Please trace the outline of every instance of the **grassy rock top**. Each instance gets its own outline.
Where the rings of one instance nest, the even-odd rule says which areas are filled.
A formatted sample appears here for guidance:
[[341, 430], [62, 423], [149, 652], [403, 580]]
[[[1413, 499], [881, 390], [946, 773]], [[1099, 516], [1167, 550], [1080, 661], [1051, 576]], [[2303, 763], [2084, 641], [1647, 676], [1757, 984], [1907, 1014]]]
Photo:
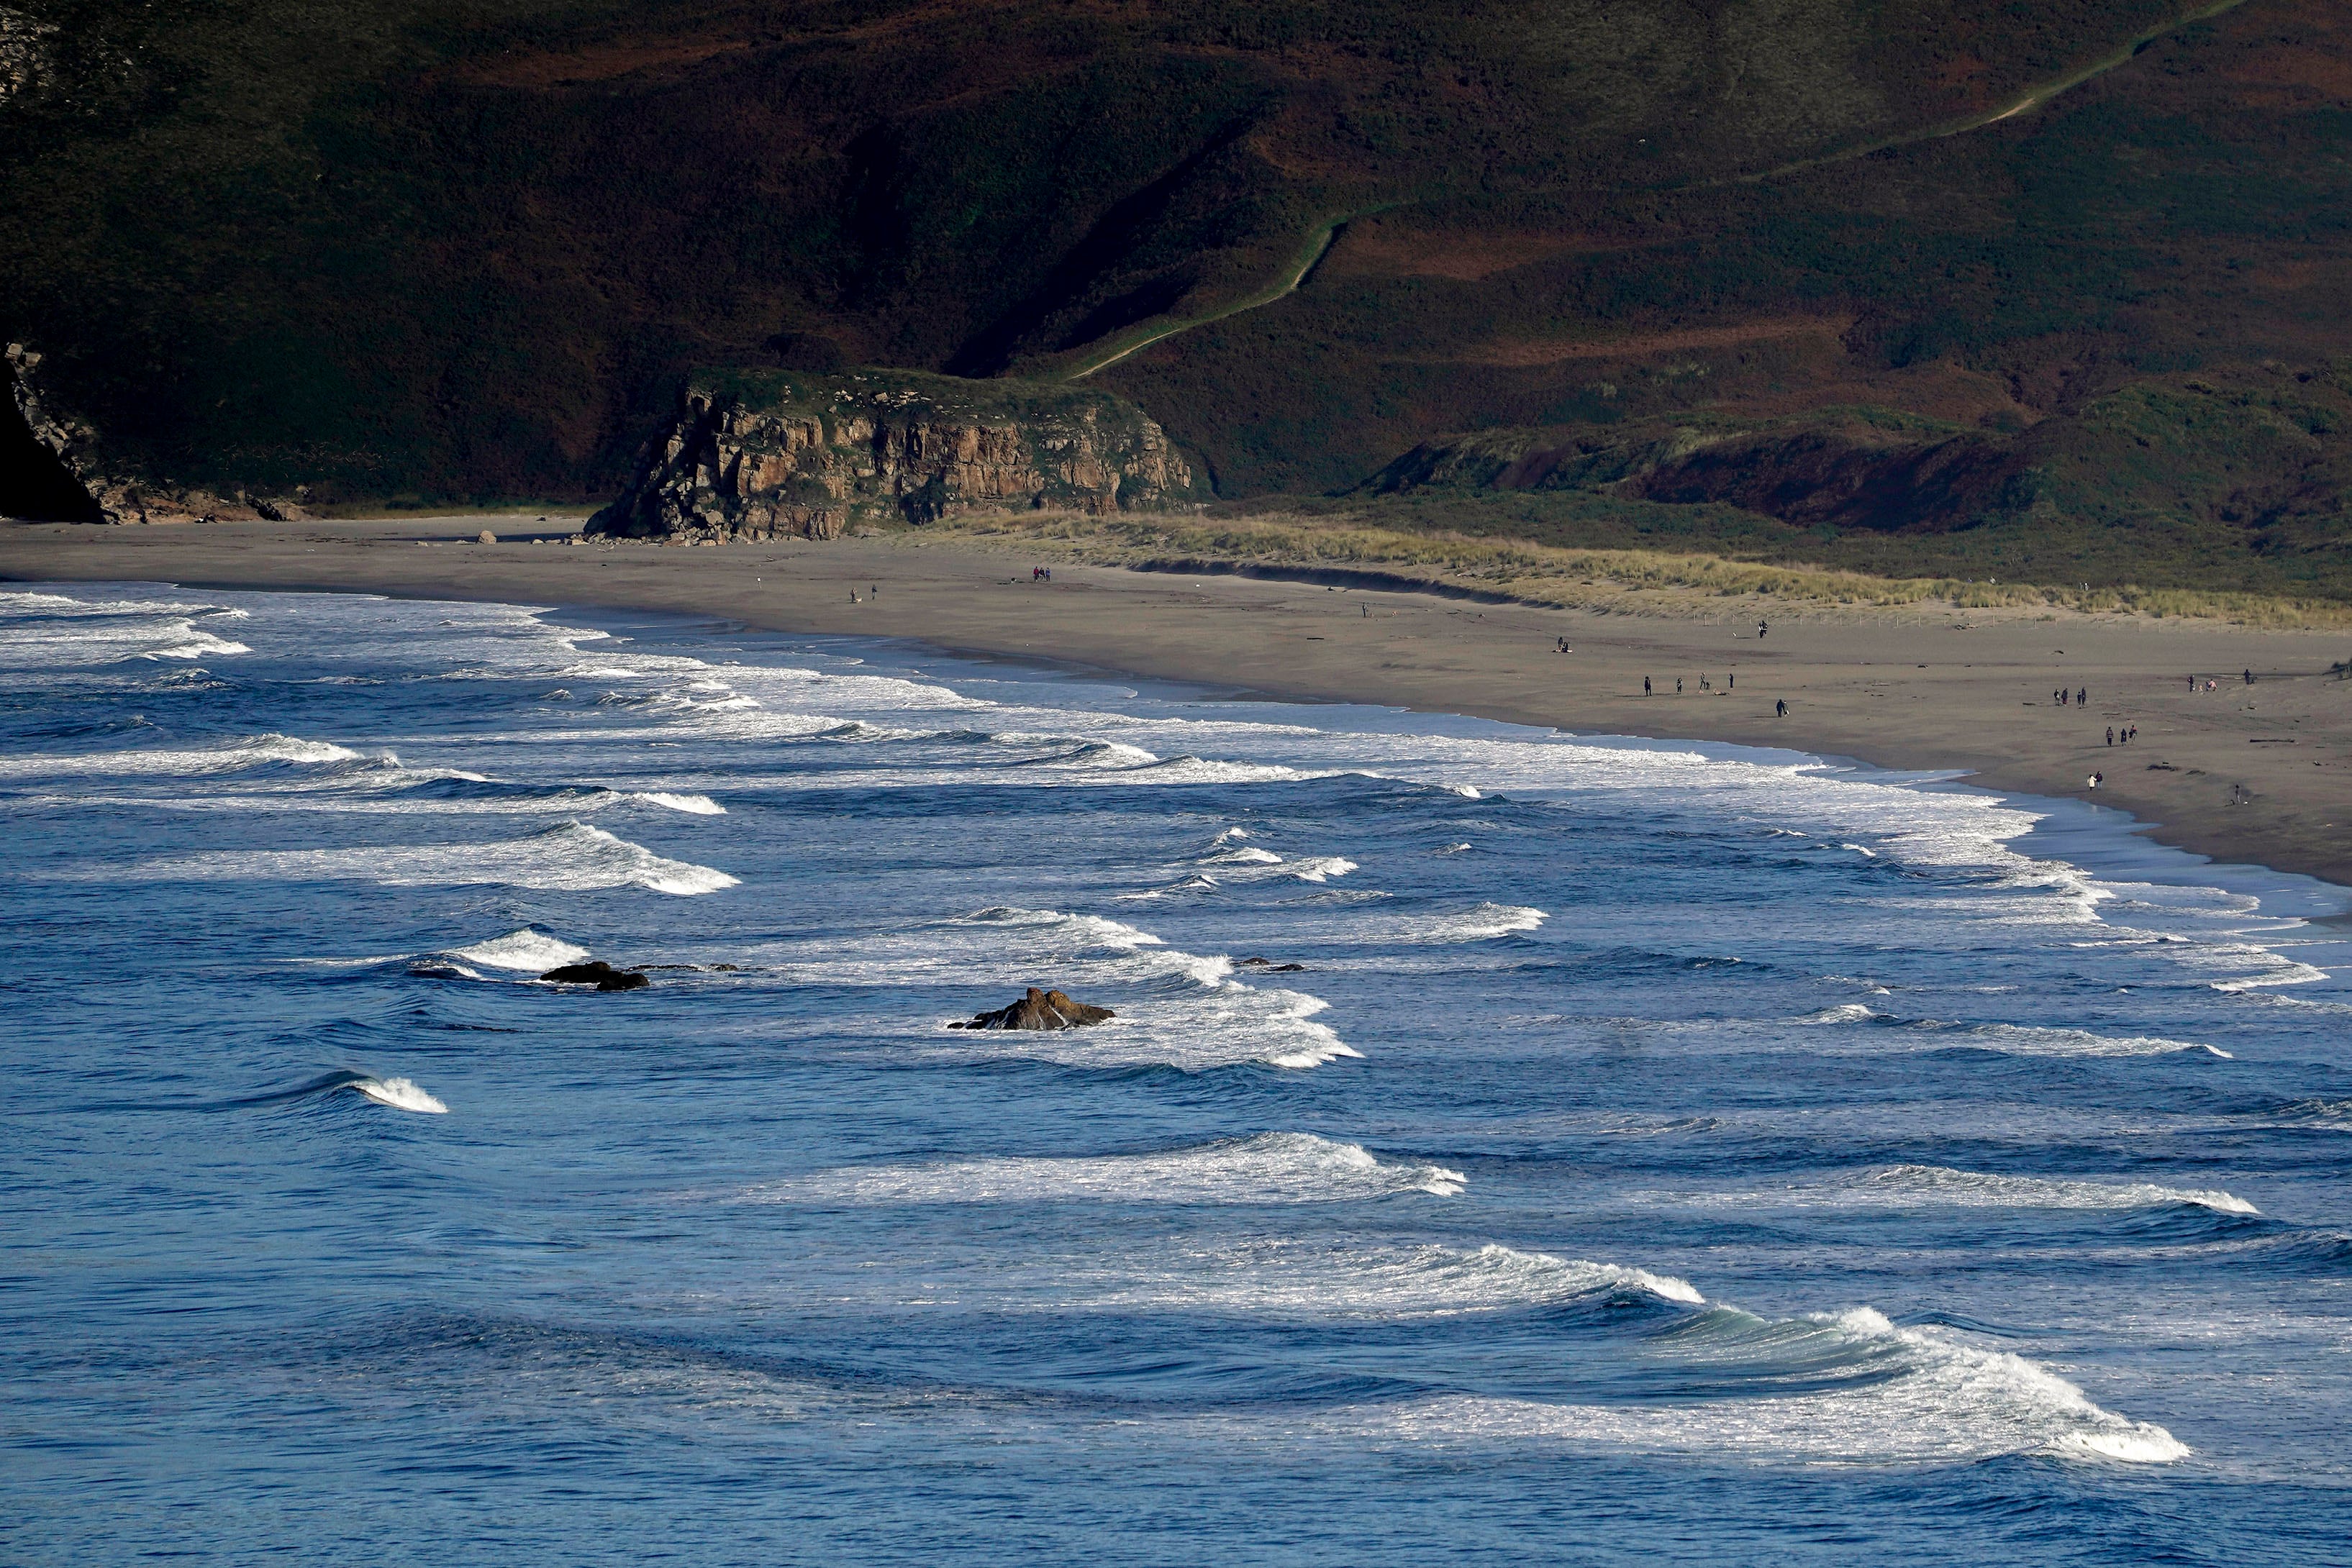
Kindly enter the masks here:
[[823, 417], [838, 413], [916, 419], [1043, 425], [1064, 421], [1090, 421], [1112, 427], [1141, 428], [1150, 423], [1144, 412], [1131, 402], [1110, 392], [1055, 382], [1004, 379], [978, 380], [887, 368], [815, 371], [734, 367], [699, 370], [688, 378], [687, 402], [710, 407], [736, 406], [749, 413]]

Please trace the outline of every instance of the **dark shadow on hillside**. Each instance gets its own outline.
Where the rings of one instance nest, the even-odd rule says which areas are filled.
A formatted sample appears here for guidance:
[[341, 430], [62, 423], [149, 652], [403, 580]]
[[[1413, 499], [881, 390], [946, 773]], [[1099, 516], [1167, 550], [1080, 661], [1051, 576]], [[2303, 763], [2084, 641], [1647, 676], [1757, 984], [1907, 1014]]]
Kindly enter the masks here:
[[14, 375], [9, 378], [6, 396], [0, 398], [0, 517], [36, 521], [97, 522], [104, 520], [99, 505], [54, 454], [35, 438], [17, 403]]
[[[948, 373], [979, 378], [1003, 373], [1020, 347], [1055, 317], [1079, 303], [1087, 291], [1132, 257], [1167, 214], [1186, 184], [1254, 128], [1254, 116], [1239, 116], [1172, 169], [1113, 205], [1028, 298], [960, 347], [947, 363]], [[1188, 268], [1181, 275], [1153, 278], [1101, 304], [1055, 345], [1061, 350], [1074, 348], [1170, 308], [1193, 286], [1195, 278]]]

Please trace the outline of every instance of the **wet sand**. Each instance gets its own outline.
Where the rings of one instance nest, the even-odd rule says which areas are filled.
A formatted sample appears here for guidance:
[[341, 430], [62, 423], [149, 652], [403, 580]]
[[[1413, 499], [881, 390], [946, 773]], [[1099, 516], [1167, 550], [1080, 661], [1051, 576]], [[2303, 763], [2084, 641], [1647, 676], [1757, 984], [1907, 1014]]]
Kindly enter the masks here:
[[[1598, 733], [1771, 745], [1907, 769], [1967, 769], [1986, 787], [2090, 800], [2133, 813], [2165, 844], [2352, 884], [2352, 684], [2327, 672], [2352, 654], [2352, 633], [2253, 631], [2216, 622], [2017, 611], [1839, 610], [1644, 593], [1640, 614], [1484, 603], [1425, 593], [1226, 576], [1174, 575], [1053, 560], [1055, 581], [1032, 582], [1029, 557], [968, 540], [908, 535], [698, 549], [559, 543], [577, 518], [470, 517], [131, 528], [0, 523], [0, 579], [169, 581], [194, 588], [303, 589], [701, 613], [772, 631], [913, 638], [957, 653], [1069, 664], [1291, 700], [1382, 704]], [[2105, 731], [2134, 726], [2137, 742], [2108, 747]], [[2059, 687], [2089, 693], [2083, 706], [2055, 704]], [[502, 542], [472, 542], [486, 525]]]

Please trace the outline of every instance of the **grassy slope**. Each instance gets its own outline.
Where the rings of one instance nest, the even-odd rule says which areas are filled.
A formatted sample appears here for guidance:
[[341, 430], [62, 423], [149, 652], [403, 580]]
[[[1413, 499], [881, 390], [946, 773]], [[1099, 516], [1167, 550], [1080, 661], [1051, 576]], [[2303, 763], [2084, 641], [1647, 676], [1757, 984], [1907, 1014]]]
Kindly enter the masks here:
[[[1439, 15], [1412, 0], [165, 0], [131, 9], [95, 0], [22, 0], [60, 30], [42, 83], [0, 107], [0, 170], [17, 221], [0, 226], [0, 327], [46, 346], [59, 396], [97, 421], [122, 465], [184, 480], [461, 497], [603, 489], [688, 364], [762, 358], [770, 343], [816, 344], [848, 361], [982, 371], [1054, 362], [1159, 316], [1202, 317], [1260, 290], [1329, 214], [1457, 191], [1631, 190], [1734, 173], [1940, 120], [2102, 50], [2173, 12], [2173, 0], [2065, 0], [1987, 30], [1961, 0], [1780, 0], [1769, 17], [1731, 0], [1478, 0]], [[1238, 450], [1217, 459], [1245, 485], [1273, 479]], [[1313, 411], [1293, 409], [1267, 428], [1309, 428]]]
[[1831, 534], [1759, 513], [1753, 486], [1721, 487], [1738, 506], [1462, 488], [1379, 502], [1402, 528], [1831, 561], [1871, 570], [2345, 591], [2339, 398], [2301, 391], [2352, 348], [2352, 22], [2332, 0], [2258, 0], [2169, 35], [2075, 91], [1965, 135], [1933, 137], [2088, 68], [2208, 0], [1482, 0], [1439, 14], [1405, 0], [351, 0], [330, 9], [295, 0], [15, 0], [58, 26], [40, 82], [0, 107], [0, 331], [46, 346], [58, 399], [98, 421], [119, 465], [169, 480], [409, 499], [602, 498], [691, 364], [883, 362], [970, 372], [1079, 372], [1150, 410], [1229, 496], [1343, 490], [1420, 441], [1488, 425], [1587, 432], [1705, 419], [1751, 428], [1826, 428], [1868, 408], [1998, 448], [2020, 484], [1967, 516], [1922, 505]]

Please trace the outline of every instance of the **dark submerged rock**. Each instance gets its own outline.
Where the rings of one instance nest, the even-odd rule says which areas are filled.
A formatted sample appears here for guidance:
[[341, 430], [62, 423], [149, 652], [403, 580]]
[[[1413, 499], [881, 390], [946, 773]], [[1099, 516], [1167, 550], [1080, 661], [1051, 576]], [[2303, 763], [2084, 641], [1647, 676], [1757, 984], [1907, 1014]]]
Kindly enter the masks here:
[[1098, 1024], [1116, 1016], [1112, 1009], [1077, 1002], [1060, 990], [1042, 990], [1034, 987], [1028, 988], [1024, 998], [998, 1010], [979, 1012], [969, 1021], [950, 1023], [950, 1028], [974, 1030], [1057, 1030]]
[[539, 977], [545, 981], [570, 984], [592, 984], [600, 991], [614, 991], [646, 988], [650, 983], [645, 974], [635, 971], [616, 969], [601, 959], [584, 963], [562, 966], [545, 972]]
[[1250, 956], [1237, 961], [1234, 967], [1256, 969], [1265, 972], [1276, 973], [1302, 972], [1306, 967], [1297, 963], [1276, 964], [1263, 956]]

